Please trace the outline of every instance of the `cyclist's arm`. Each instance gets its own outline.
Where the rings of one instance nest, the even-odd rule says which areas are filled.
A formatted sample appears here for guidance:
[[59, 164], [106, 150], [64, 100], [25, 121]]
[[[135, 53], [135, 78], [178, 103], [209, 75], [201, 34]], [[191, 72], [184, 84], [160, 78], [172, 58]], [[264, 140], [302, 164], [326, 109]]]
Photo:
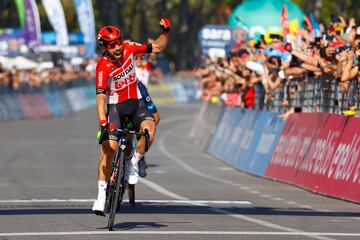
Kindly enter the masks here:
[[107, 109], [107, 98], [106, 94], [107, 84], [107, 80], [109, 76], [109, 72], [108, 70], [103, 64], [99, 62], [96, 68], [96, 106], [99, 119], [100, 120], [105, 120], [107, 119], [106, 115]]
[[106, 100], [106, 95], [104, 94], [97, 94], [96, 99], [96, 103], [97, 113], [100, 121], [101, 120], [106, 120], [106, 105], [107, 107]]
[[162, 18], [160, 21], [160, 25], [163, 30], [159, 37], [152, 43], [152, 52], [156, 53], [164, 51], [167, 45], [169, 38], [169, 34], [171, 26], [170, 20], [167, 18]]
[[163, 52], [166, 48], [169, 38], [169, 32], [167, 32], [163, 31], [160, 35], [152, 44], [152, 52], [156, 53], [161, 52]]

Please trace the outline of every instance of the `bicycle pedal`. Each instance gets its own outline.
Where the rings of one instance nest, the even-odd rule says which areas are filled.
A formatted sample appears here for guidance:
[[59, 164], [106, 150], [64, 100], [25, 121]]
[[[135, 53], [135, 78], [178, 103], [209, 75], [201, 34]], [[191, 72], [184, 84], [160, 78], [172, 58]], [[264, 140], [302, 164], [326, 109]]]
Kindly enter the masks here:
[[105, 217], [105, 213], [101, 211], [95, 210], [92, 212], [96, 214], [96, 215]]

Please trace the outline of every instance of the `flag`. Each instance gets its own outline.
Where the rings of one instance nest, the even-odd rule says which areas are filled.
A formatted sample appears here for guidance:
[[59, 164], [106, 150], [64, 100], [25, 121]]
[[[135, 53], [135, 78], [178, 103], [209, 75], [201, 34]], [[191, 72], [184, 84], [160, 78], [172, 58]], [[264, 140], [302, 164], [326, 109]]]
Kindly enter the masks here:
[[95, 23], [92, 4], [90, 0], [74, 0], [75, 7], [79, 24], [81, 31], [83, 34], [84, 38], [84, 42], [86, 49], [85, 55], [84, 56], [85, 58], [92, 57], [95, 55], [96, 44]]
[[314, 32], [314, 29], [310, 20], [308, 16], [304, 15], [304, 19], [307, 25], [308, 26], [311, 33]]
[[285, 37], [290, 33], [289, 26], [288, 15], [287, 8], [286, 4], [284, 4], [281, 12], [281, 25], [283, 29], [283, 36]]
[[64, 12], [61, 4], [60, 0], [42, 0], [43, 5], [48, 18], [52, 26], [56, 33], [56, 44], [59, 46], [67, 46], [69, 42], [67, 29]]
[[25, 9], [24, 0], [15, 0], [15, 2], [19, 18], [20, 22], [21, 29], [22, 27], [23, 29], [25, 22]]
[[321, 32], [319, 23], [316, 21], [313, 13], [310, 13], [310, 17], [311, 23], [315, 32], [315, 36], [317, 37], [321, 37]]
[[38, 46], [41, 44], [41, 37], [40, 32], [41, 34], [40, 25], [40, 20], [37, 6], [35, 0], [24, 0], [25, 11], [24, 32], [24, 36], [25, 42], [28, 47], [33, 50]]

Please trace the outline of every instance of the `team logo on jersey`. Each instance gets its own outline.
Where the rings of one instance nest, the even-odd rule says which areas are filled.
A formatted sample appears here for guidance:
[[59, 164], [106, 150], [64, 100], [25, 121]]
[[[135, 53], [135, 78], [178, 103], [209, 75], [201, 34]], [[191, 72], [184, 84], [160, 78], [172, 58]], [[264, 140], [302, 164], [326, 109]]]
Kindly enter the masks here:
[[98, 78], [98, 86], [102, 86], [103, 82], [103, 71], [99, 71]]
[[133, 46], [134, 45], [138, 46], [142, 46], [142, 44], [135, 42], [128, 42], [129, 45]]
[[129, 67], [124, 70], [121, 74], [114, 76], [114, 80], [117, 81], [115, 80], [119, 80], [129, 74], [133, 69], [134, 68], [132, 64], [130, 64]]
[[136, 78], [135, 74], [132, 74], [120, 81], [114, 81], [114, 84], [115, 90], [120, 90], [135, 82], [136, 82]]

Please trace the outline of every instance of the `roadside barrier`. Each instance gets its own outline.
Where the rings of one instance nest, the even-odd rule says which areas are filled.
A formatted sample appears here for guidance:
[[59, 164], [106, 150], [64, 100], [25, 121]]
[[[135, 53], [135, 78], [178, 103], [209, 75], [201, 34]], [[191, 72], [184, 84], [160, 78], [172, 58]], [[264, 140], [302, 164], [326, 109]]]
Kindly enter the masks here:
[[[96, 107], [96, 102], [95, 87], [92, 85], [85, 85], [87, 86], [69, 88], [67, 89], [55, 88], [52, 90], [47, 90], [41, 93], [16, 93], [12, 94], [8, 93], [0, 96], [0, 121], [27, 119], [33, 120], [54, 117], [60, 117], [69, 113], [88, 109], [92, 109]], [[189, 83], [173, 83], [169, 84], [161, 84], [149, 87], [149, 91], [156, 105], [191, 102], [196, 101], [195, 96], [196, 87]]]
[[278, 118], [276, 113], [236, 108], [224, 111], [221, 106], [214, 106], [221, 113], [217, 125], [208, 121], [205, 112], [209, 112], [210, 107], [206, 105], [201, 108], [193, 127], [198, 128], [203, 120], [203, 125], [212, 124], [216, 132], [200, 133], [210, 128], [205, 127], [192, 131], [192, 135], [201, 133], [204, 137], [209, 136], [208, 153], [239, 169], [249, 173], [302, 187], [313, 192], [331, 196], [356, 202], [360, 202], [360, 119], [327, 113], [300, 113], [292, 114], [286, 122]]
[[196, 143], [202, 151], [207, 151], [212, 138], [215, 133], [219, 120], [223, 113], [224, 109], [223, 105], [217, 105], [206, 103], [201, 106], [199, 113], [197, 115], [190, 132], [190, 138], [195, 139]]
[[285, 122], [277, 117], [275, 113], [257, 111], [238, 108], [234, 108], [229, 110], [225, 110], [223, 115], [220, 121], [208, 150], [209, 153], [223, 160], [229, 164], [244, 171], [263, 176], [281, 132]]

